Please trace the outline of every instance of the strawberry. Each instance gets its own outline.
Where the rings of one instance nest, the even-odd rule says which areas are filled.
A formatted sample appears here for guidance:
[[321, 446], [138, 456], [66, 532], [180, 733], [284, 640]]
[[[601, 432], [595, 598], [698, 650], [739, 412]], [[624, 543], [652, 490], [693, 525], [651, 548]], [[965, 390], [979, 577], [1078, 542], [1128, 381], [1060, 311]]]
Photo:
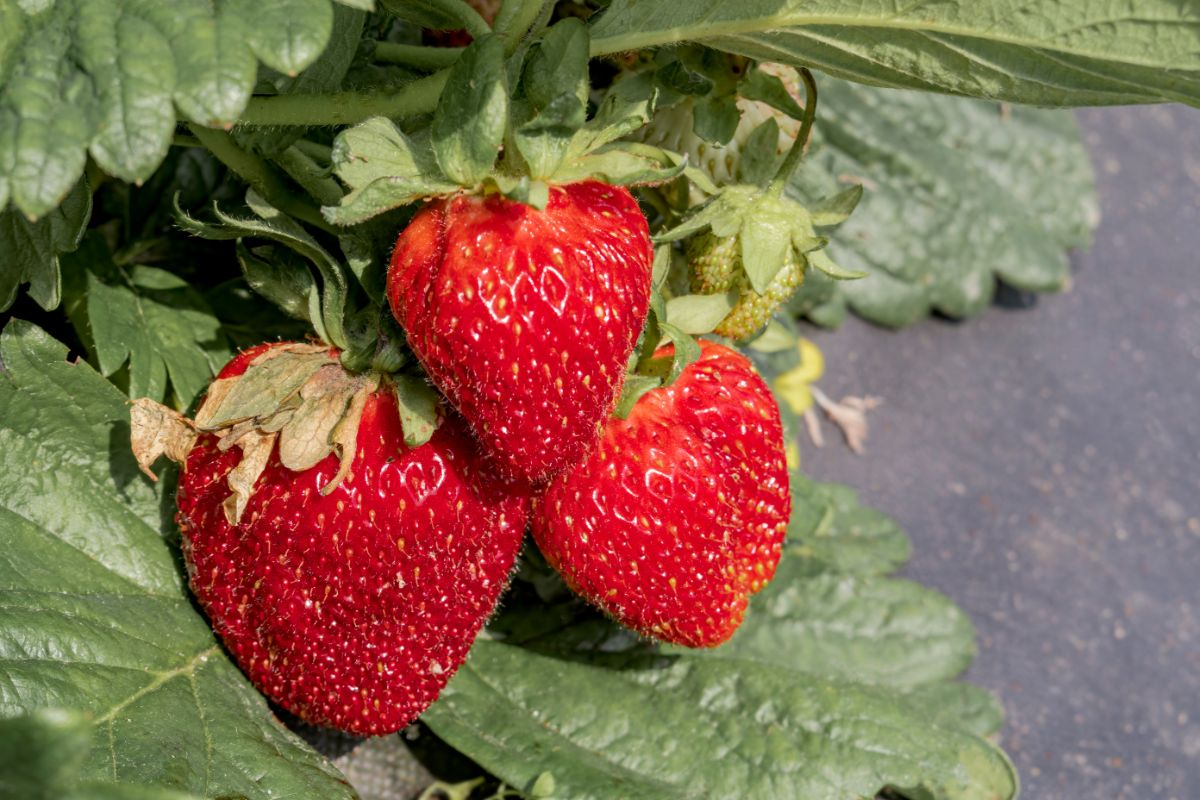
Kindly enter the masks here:
[[426, 204], [401, 234], [391, 259], [387, 291], [394, 314], [406, 331], [410, 346], [434, 383], [466, 419], [475, 434], [504, 472], [537, 484], [580, 460], [598, 437], [600, 428], [621, 390], [627, 362], [646, 317], [650, 294], [652, 248], [645, 219], [628, 189], [591, 180], [551, 187], [544, 211], [495, 195], [461, 194]]
[[[234, 658], [258, 688], [283, 707], [310, 722], [362, 735], [381, 735], [401, 729], [431, 704], [462, 661], [505, 585], [520, 546], [527, 514], [528, 491], [502, 482], [485, 470], [461, 421], [446, 418], [425, 445], [406, 447], [394, 394], [385, 384], [364, 393], [352, 466], [341, 482], [328, 489], [340, 463], [332, 452], [310, 468], [297, 472], [284, 467], [275, 446], [236, 521], [229, 519], [230, 474], [242, 457], [237, 447], [221, 448], [217, 436], [203, 432], [188, 454], [176, 495], [191, 588]], [[277, 344], [242, 352], [224, 368], [218, 379], [235, 378]]]
[[[701, 355], [669, 387], [650, 390], [639, 399], [626, 419], [611, 418], [598, 446], [584, 462], [554, 480], [534, 505], [533, 534], [546, 559], [560, 571], [571, 588], [627, 626], [663, 640], [693, 647], [712, 647], [728, 639], [741, 622], [750, 595], [760, 589], [774, 576], [791, 507], [780, 414], [767, 386], [745, 357], [719, 344], [701, 340]], [[655, 357], [670, 357], [670, 346], [660, 349]]]
[[771, 281], [765, 293], [759, 295], [750, 285], [743, 268], [740, 243], [737, 237], [720, 238], [708, 231], [692, 238], [688, 243], [687, 253], [691, 275], [692, 290], [700, 294], [722, 294], [736, 289], [737, 299], [732, 309], [713, 331], [719, 334], [737, 340], [748, 340], [765, 327], [774, 314], [795, 292], [804, 281], [807, 260], [790, 250], [786, 253], [783, 267]]

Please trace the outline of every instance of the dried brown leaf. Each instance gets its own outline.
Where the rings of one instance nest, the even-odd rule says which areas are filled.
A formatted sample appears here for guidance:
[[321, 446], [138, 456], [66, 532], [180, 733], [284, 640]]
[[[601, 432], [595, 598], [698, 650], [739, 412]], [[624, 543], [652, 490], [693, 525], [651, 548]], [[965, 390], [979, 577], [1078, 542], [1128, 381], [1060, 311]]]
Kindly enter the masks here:
[[242, 459], [227, 477], [227, 483], [232, 492], [223, 505], [225, 515], [230, 524], [236, 524], [240, 519], [253, 492], [255, 483], [264, 470], [268, 461], [278, 434], [264, 434], [252, 429], [243, 433], [235, 442], [242, 448]]
[[165, 455], [175, 463], [183, 463], [196, 441], [198, 434], [190, 421], [174, 410], [147, 398], [133, 400], [130, 414], [131, 436], [131, 446], [140, 468], [147, 476], [156, 481], [158, 477], [151, 471], [151, 466], [160, 456]]
[[370, 393], [376, 390], [377, 386], [372, 382], [361, 387], [353, 397], [346, 412], [332, 433], [332, 441], [340, 457], [339, 469], [329, 483], [320, 489], [321, 495], [329, 495], [350, 473], [350, 469], [357, 450], [357, 435], [366, 401]]

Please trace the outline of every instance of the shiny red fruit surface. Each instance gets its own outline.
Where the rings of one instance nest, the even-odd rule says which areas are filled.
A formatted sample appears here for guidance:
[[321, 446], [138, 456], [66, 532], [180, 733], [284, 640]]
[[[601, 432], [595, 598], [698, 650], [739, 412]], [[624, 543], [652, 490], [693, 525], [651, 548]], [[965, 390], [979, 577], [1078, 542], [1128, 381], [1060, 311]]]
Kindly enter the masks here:
[[[230, 493], [225, 478], [241, 457], [238, 447], [219, 452], [214, 436], [204, 436], [190, 454], [178, 488], [178, 516], [191, 587], [229, 651], [257, 687], [277, 703], [309, 722], [364, 735], [382, 735], [403, 728], [432, 702], [463, 660], [505, 585], [518, 552], [527, 516], [528, 492], [492, 476], [460, 421], [448, 418], [423, 447], [406, 448], [392, 392], [384, 388], [368, 397], [357, 437], [358, 450], [349, 476], [326, 497], [318, 493], [339, 467], [333, 454], [311, 469], [295, 473], [283, 467], [274, 452], [238, 524], [229, 524], [221, 506]], [[263, 348], [255, 348], [232, 360], [220, 377], [236, 376]]]
[[459, 195], [427, 204], [397, 240], [388, 275], [388, 295], [395, 316], [406, 331], [409, 344], [434, 383], [463, 415], [482, 444], [505, 472], [537, 484], [579, 461], [594, 444], [622, 386], [627, 362], [645, 320], [649, 302], [652, 250], [646, 221], [629, 190], [593, 181], [551, 187], [549, 201], [544, 211], [498, 196]]
[[[742, 620], [750, 597], [774, 576], [785, 535], [791, 502], [779, 411], [769, 389], [745, 357], [721, 345], [701, 341], [702, 355], [669, 387], [652, 390], [640, 398], [626, 420], [611, 418], [597, 447], [584, 462], [555, 479], [534, 505], [533, 534], [543, 553], [573, 589], [625, 625], [656, 638], [693, 647], [716, 646], [730, 637]], [[670, 347], [656, 355], [671, 355]]]

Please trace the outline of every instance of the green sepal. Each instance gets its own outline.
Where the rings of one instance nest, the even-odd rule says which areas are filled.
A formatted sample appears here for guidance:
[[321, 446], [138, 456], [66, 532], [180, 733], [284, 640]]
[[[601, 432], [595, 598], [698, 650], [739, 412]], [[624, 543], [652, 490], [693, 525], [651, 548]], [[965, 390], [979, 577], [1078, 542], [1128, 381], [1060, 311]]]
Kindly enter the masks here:
[[383, 177], [359, 189], [353, 190], [343, 198], [341, 205], [322, 207], [322, 214], [330, 223], [343, 226], [356, 225], [392, 209], [439, 195], [449, 194], [461, 188], [455, 183], [428, 183], [409, 181], [399, 177]]
[[684, 333], [694, 335], [709, 333], [726, 317], [736, 304], [737, 296], [734, 291], [722, 294], [691, 294], [674, 297], [666, 302], [666, 319], [674, 326]]
[[545, 208], [549, 200], [549, 186], [545, 181], [532, 179], [528, 176], [514, 176], [501, 173], [495, 173], [484, 180], [485, 190], [493, 189], [509, 199], [532, 207], [541, 210]]
[[463, 186], [475, 186], [490, 173], [502, 145], [507, 124], [509, 104], [503, 39], [494, 35], [484, 35], [472, 42], [450, 69], [450, 73], [435, 110], [431, 131], [433, 150], [439, 167], [449, 179]]
[[741, 119], [741, 115], [735, 96], [725, 95], [706, 98], [697, 102], [693, 109], [693, 131], [698, 138], [714, 144], [725, 145], [733, 138]]
[[586, 110], [584, 103], [573, 93], [567, 92], [554, 98], [536, 115], [513, 131], [513, 142], [528, 168], [530, 175], [535, 178], [549, 178], [554, 175], [569, 153], [573, 137], [585, 122]]
[[581, 106], [586, 105], [588, 93], [588, 59], [589, 39], [586, 27], [580, 19], [572, 17], [560, 21], [546, 31], [543, 37], [531, 47], [522, 75], [522, 86], [525, 96], [535, 110], [542, 111], [561, 95], [567, 94], [577, 98]]
[[615, 185], [660, 184], [669, 181], [682, 174], [686, 163], [681, 156], [666, 150], [638, 142], [615, 142], [565, 164], [555, 173], [555, 180], [566, 183], [591, 178]]
[[374, 117], [339, 133], [332, 146], [331, 161], [334, 173], [351, 189], [360, 189], [382, 177], [398, 177], [415, 184], [426, 183], [449, 183], [433, 156], [428, 128], [411, 135], [404, 133], [391, 121], [382, 117]]
[[811, 211], [812, 224], [823, 227], [837, 225], [847, 220], [859, 203], [863, 195], [863, 187], [860, 183], [837, 194], [824, 198], [815, 205]]
[[636, 404], [644, 394], [662, 386], [662, 378], [634, 373], [627, 376], [620, 396], [613, 410], [613, 415], [620, 419], [627, 419]]
[[755, 293], [765, 294], [771, 283], [786, 263], [789, 250], [792, 246], [793, 218], [786, 202], [772, 197], [764, 197], [754, 204], [742, 218], [739, 234], [740, 248], [744, 270]]
[[660, 377], [664, 386], [670, 386], [683, 373], [684, 369], [699, 358], [701, 353], [699, 345], [693, 337], [672, 324], [659, 320], [658, 327], [661, 334], [674, 345], [674, 355], [664, 364], [658, 359], [652, 359], [638, 367], [642, 373]]
[[664, 88], [681, 95], [692, 96], [705, 96], [714, 90], [714, 83], [703, 75], [691, 70], [681, 60], [676, 60], [654, 71], [655, 80]]
[[355, 374], [366, 371], [371, 365], [375, 355], [380, 336], [379, 327], [379, 308], [372, 306], [368, 306], [347, 316], [345, 323], [347, 345], [341, 352], [339, 358], [341, 365], [349, 372]]
[[418, 447], [429, 441], [438, 424], [438, 416], [437, 411], [440, 399], [435, 389], [423, 378], [410, 375], [395, 375], [392, 380], [405, 442], [409, 447]]
[[764, 122], [756, 127], [747, 138], [742, 153], [740, 164], [740, 182], [764, 187], [775, 175], [782, 157], [778, 151], [779, 145], [779, 127], [774, 118], [769, 118]]
[[755, 351], [763, 353], [777, 353], [794, 350], [797, 344], [797, 336], [778, 320], [772, 319], [759, 335], [749, 342], [747, 346]]
[[242, 239], [236, 243], [235, 253], [245, 279], [251, 289], [271, 302], [290, 317], [310, 322], [317, 330], [318, 336], [324, 338], [323, 325], [320, 318], [319, 295], [317, 284], [309, 268], [294, 251], [273, 245], [252, 249]]
[[615, 83], [606, 93], [595, 114], [575, 136], [571, 151], [572, 155], [582, 155], [629, 135], [646, 125], [651, 118], [657, 105], [659, 92], [653, 84], [638, 76]]
[[778, 77], [766, 73], [756, 68], [747, 73], [738, 86], [738, 94], [746, 99], [764, 103], [798, 121], [803, 115], [803, 109]]
[[863, 271], [851, 270], [840, 267], [830, 258], [825, 250], [817, 250], [807, 254], [808, 264], [826, 275], [837, 280], [854, 280], [866, 277], [869, 273]]
[[[737, 231], [740, 226], [744, 209], [760, 195], [760, 191], [754, 186], [735, 185], [727, 187], [693, 214], [675, 227], [654, 237], [654, 241], [659, 244], [677, 241], [711, 227], [717, 235], [728, 235]], [[725, 234], [717, 233], [718, 229], [730, 231]]]
[[347, 278], [343, 266], [308, 233], [302, 225], [263, 201], [254, 191], [249, 190], [246, 197], [247, 204], [259, 219], [233, 217], [226, 213], [214, 202], [213, 208], [218, 224], [202, 222], [191, 217], [179, 207], [179, 194], [174, 199], [176, 222], [184, 229], [202, 238], [217, 240], [239, 239], [245, 237], [264, 238], [285, 245], [305, 258], [316, 268], [321, 277], [320, 315], [325, 333], [322, 339], [342, 349], [347, 344], [343, 325], [348, 289]]
[[652, 292], [652, 301], [657, 296], [661, 301], [661, 295], [657, 295], [668, 278], [673, 261], [673, 248], [668, 245], [659, 245], [655, 249], [652, 265], [652, 278], [651, 282]]

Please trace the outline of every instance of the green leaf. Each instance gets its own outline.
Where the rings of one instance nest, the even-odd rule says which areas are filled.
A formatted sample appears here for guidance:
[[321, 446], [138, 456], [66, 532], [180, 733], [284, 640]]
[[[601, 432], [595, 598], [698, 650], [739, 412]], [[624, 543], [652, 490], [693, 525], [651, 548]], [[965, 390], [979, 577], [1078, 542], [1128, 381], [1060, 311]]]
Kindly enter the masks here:
[[552, 771], [559, 794], [578, 800], [596, 798], [793, 797], [820, 800], [872, 797], [886, 786], [931, 800], [989, 800], [1016, 797], [1016, 777], [1009, 762], [989, 744], [952, 728], [940, 728], [916, 708], [886, 691], [826, 679], [752, 661], [701, 657], [618, 654], [597, 657], [593, 665], [552, 657], [494, 641], [478, 640], [467, 661], [423, 720], [443, 739], [513, 786], [528, 790], [543, 771]]
[[[367, 14], [340, 2], [333, 6], [333, 18], [329, 40], [319, 58], [297, 75], [271, 71], [266, 75], [259, 74], [259, 93], [270, 93], [275, 95], [332, 93], [341, 88], [345, 77], [363, 40], [363, 29]], [[286, 128], [259, 128], [247, 127], [234, 130], [234, 139], [244, 148], [273, 157], [279, 155], [304, 134], [303, 127], [295, 126]]]
[[866, 191], [857, 212], [834, 233], [828, 255], [846, 269], [867, 271], [870, 277], [832, 287], [857, 312], [877, 324], [903, 326], [936, 310], [953, 317], [969, 317], [982, 311], [991, 302], [997, 278], [1026, 291], [1062, 290], [1070, 277], [1066, 249], [1087, 245], [1098, 214], [1089, 161], [1072, 118], [1066, 113], [947, 98], [912, 92], [883, 91], [832, 80], [821, 82], [822, 110], [817, 124], [820, 140], [790, 185], [791, 194], [813, 201], [845, 187], [844, 180], [865, 184]]
[[448, 13], [442, 8], [440, 3], [423, 0], [381, 0], [381, 4], [388, 13], [400, 19], [422, 27], [438, 30], [459, 28], [459, 21], [453, 15]]
[[454, 182], [467, 186], [478, 184], [491, 170], [502, 144], [508, 115], [508, 97], [504, 58], [504, 41], [498, 36], [486, 35], [472, 42], [451, 68], [449, 77], [437, 104], [432, 129], [433, 150], [442, 172]]
[[737, 299], [736, 293], [701, 295], [683, 295], [666, 301], [666, 320], [686, 334], [698, 335], [711, 332], [732, 309]]
[[1002, 706], [991, 693], [975, 685], [958, 682], [941, 682], [918, 687], [907, 695], [907, 699], [915, 705], [932, 710], [935, 719], [944, 726], [952, 726], [981, 737], [990, 736], [998, 732], [1004, 724], [1005, 715]]
[[0, 210], [0, 253], [4, 253], [0, 265], [0, 312], [8, 309], [15, 300], [20, 283], [29, 283], [28, 293], [45, 311], [54, 310], [61, 301], [61, 279], [59, 256], [77, 248], [91, 214], [91, 193], [86, 181], [81, 179], [59, 207], [35, 221], [31, 221], [14, 208]]
[[116, 266], [99, 236], [89, 236], [79, 250], [64, 259], [68, 269], [86, 271], [86, 315], [100, 373], [109, 377], [128, 362], [130, 398], [149, 397], [158, 401], [167, 401], [169, 384], [178, 409], [187, 408], [203, 391], [230, 354], [219, 320], [201, 297], [185, 281], [165, 270], [139, 265], [122, 268]]
[[6, 768], [0, 774], [0, 797], [28, 800], [199, 800], [195, 795], [136, 784], [95, 781], [80, 783], [79, 774], [90, 748], [91, 725], [82, 714], [61, 709], [43, 708], [26, 715], [0, 720], [0, 763]]
[[773, 582], [753, 600], [742, 625], [728, 643], [705, 654], [713, 657], [749, 659], [815, 674], [904, 689], [954, 678], [970, 665], [975, 655], [974, 630], [967, 616], [943, 595], [907, 580], [830, 574], [807, 576], [807, 564], [785, 553]]
[[1200, 21], [1200, 7], [1175, 0], [1147, 0], [1115, 7], [1108, 4], [1038, 0], [1022, 3], [1017, 14], [1008, 0], [898, 5], [887, 0], [848, 3], [837, 0], [656, 0], [615, 0], [591, 27], [593, 56], [694, 41], [757, 59], [813, 67], [827, 74], [869, 84], [943, 92], [1039, 105], [1098, 105], [1155, 102], [1200, 103], [1200, 50], [1195, 47], [1195, 30]]
[[859, 504], [856, 493], [847, 486], [816, 483], [800, 475], [792, 475], [793, 512], [788, 527], [788, 559], [794, 562], [799, 559], [807, 561], [810, 572], [834, 572], [852, 575], [880, 575], [898, 568], [907, 560], [911, 550], [909, 539], [895, 521], [881, 512]]
[[88, 154], [108, 174], [130, 182], [146, 180], [165, 156], [178, 115], [207, 126], [231, 125], [244, 109], [255, 83], [256, 58], [276, 70], [293, 75], [317, 59], [329, 38], [333, 16], [329, 0], [281, 0], [267, 4], [244, 0], [216, 4], [203, 0], [146, 3], [133, 0], [59, 0], [53, 3], [5, 3], [0, 13], [0, 137], [0, 209], [11, 199], [26, 216], [41, 217], [60, 203], [80, 177]]
[[119, 781], [212, 797], [350, 800], [354, 794], [328, 763], [277, 721], [266, 702], [227, 657], [186, 593], [179, 558], [162, 534], [173, 527], [162, 498], [138, 470], [129, 450], [127, 399], [86, 364], [66, 362], [67, 349], [30, 324], [12, 320], [0, 338], [0, 446], [7, 456], [0, 463], [0, 537], [5, 544], [0, 566], [0, 606], [6, 610], [0, 644], [0, 716], [12, 717], [50, 706], [74, 708], [87, 716], [93, 736], [79, 775], [85, 781]]

